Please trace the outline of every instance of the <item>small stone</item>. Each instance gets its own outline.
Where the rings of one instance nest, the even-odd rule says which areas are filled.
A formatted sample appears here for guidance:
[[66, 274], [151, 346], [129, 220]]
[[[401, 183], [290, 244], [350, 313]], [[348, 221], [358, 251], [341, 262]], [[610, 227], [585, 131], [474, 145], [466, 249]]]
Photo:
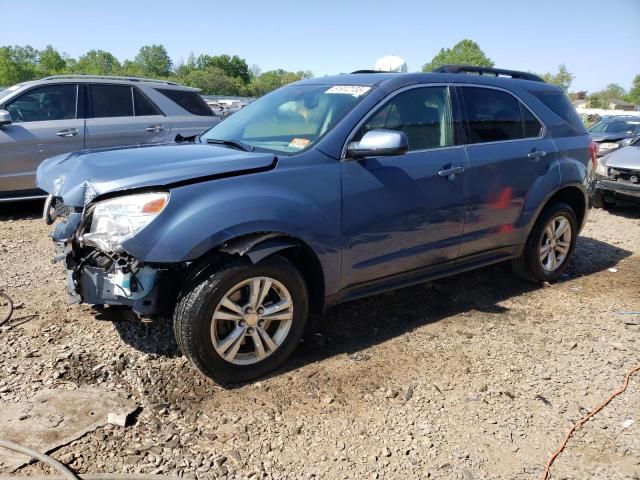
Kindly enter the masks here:
[[127, 414], [108, 413], [107, 422], [114, 425], [122, 427], [126, 427], [128, 416]]
[[228, 455], [234, 462], [234, 463], [239, 464], [242, 462], [242, 458], [240, 453], [236, 450], [232, 450]]
[[178, 446], [180, 442], [180, 438], [176, 435], [170, 440], [165, 443], [164, 447], [168, 449], [172, 449]]
[[223, 456], [216, 457], [214, 460], [214, 464], [218, 467], [220, 467], [227, 461], [227, 457], [223, 455]]

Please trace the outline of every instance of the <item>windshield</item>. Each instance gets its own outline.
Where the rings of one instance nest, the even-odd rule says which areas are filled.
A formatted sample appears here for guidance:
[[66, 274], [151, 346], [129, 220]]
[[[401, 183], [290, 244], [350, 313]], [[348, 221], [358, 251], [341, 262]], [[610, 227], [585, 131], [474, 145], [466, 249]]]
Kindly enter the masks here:
[[633, 134], [640, 124], [640, 119], [637, 121], [628, 121], [612, 119], [610, 120], [603, 120], [599, 122], [594, 125], [589, 129], [591, 132], [608, 133], [618, 133]]
[[311, 147], [324, 135], [329, 131], [370, 92], [371, 86], [299, 85], [279, 89], [259, 99], [237, 112], [202, 135], [201, 142], [217, 140], [241, 142], [259, 151], [267, 151], [283, 154], [291, 154], [298, 153]]
[[1, 103], [3, 99], [17, 90], [22, 85], [18, 84], [7, 88], [0, 87], [0, 103]]

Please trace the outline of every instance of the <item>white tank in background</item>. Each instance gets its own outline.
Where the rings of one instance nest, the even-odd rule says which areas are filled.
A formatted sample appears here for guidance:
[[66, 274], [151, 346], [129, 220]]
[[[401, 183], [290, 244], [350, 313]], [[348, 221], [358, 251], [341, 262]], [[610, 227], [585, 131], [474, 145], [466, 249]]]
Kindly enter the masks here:
[[407, 73], [407, 65], [406, 61], [402, 58], [394, 55], [385, 56], [376, 61], [374, 66], [374, 70], [385, 72], [392, 72]]

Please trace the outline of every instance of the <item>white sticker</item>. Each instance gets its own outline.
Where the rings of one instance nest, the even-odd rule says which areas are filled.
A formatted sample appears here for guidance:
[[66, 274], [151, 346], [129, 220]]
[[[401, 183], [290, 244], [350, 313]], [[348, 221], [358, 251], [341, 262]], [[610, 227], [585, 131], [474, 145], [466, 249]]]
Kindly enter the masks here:
[[337, 85], [339, 86], [334, 86], [328, 89], [325, 93], [330, 94], [341, 94], [352, 95], [356, 97], [362, 96], [368, 92], [372, 88], [369, 86], [357, 86], [341, 85]]

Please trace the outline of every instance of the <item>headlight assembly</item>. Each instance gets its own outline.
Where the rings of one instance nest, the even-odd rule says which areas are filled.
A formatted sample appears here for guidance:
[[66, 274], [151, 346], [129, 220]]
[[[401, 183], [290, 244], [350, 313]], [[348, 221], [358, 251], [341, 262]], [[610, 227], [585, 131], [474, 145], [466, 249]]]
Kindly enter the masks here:
[[608, 175], [608, 169], [604, 161], [607, 157], [602, 157], [597, 159], [596, 174], [597, 174], [603, 177], [607, 177]]
[[91, 212], [92, 217], [90, 229], [80, 239], [81, 243], [95, 246], [107, 252], [118, 252], [122, 250], [122, 243], [131, 238], [152, 222], [165, 208], [169, 200], [169, 193], [149, 193], [124, 196], [102, 201], [96, 203]]

